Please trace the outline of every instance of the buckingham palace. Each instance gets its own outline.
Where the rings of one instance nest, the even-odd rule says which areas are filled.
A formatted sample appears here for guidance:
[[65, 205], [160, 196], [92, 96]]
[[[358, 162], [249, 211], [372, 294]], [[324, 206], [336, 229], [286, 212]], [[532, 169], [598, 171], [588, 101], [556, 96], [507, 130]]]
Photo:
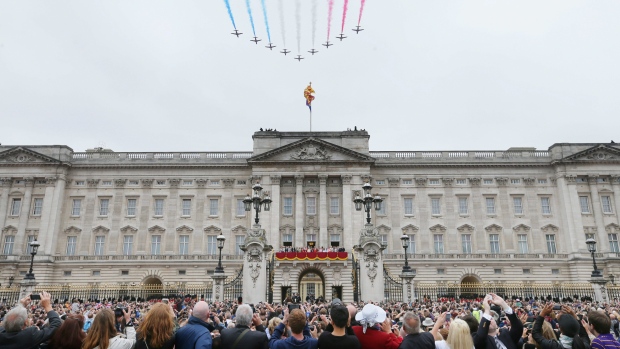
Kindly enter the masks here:
[[[265, 231], [256, 261], [268, 262], [270, 282], [279, 287], [274, 299], [281, 300], [290, 291], [330, 296], [324, 285], [336, 286], [338, 295], [349, 299], [354, 289], [351, 273], [362, 253], [360, 233], [370, 221], [380, 240], [380, 252], [384, 275], [397, 280], [405, 259], [405, 246], [411, 273], [419, 284], [505, 282], [520, 281], [533, 283], [588, 282], [594, 255], [600, 272], [609, 279], [620, 273], [619, 223], [617, 210], [620, 205], [620, 146], [608, 143], [555, 143], [545, 150], [523, 147], [498, 150], [418, 151], [414, 150], [370, 151], [368, 131], [355, 129], [339, 132], [294, 132], [260, 131], [253, 133], [253, 149], [243, 152], [122, 152], [101, 148], [77, 152], [65, 145], [0, 145], [0, 282], [5, 285], [7, 278], [21, 279], [27, 274], [31, 258], [29, 242], [36, 240], [40, 245], [33, 264], [38, 284], [145, 283], [189, 283], [211, 279], [221, 254], [221, 266], [228, 278], [240, 273], [246, 287], [260, 277], [259, 264], [243, 266], [253, 258], [247, 245], [249, 233], [259, 223], [254, 210], [246, 211], [244, 199], [252, 195], [252, 186], [259, 183], [264, 197], [270, 197], [270, 210], [260, 210], [260, 227]], [[371, 196], [382, 198], [382, 206], [369, 211], [370, 217], [356, 209], [354, 200], [364, 194], [366, 182], [371, 185]], [[289, 255], [306, 248], [345, 250], [331, 257]], [[587, 239], [596, 241], [596, 254], [588, 251]], [[218, 236], [226, 237], [219, 251]], [[318, 282], [302, 283], [304, 276]]]

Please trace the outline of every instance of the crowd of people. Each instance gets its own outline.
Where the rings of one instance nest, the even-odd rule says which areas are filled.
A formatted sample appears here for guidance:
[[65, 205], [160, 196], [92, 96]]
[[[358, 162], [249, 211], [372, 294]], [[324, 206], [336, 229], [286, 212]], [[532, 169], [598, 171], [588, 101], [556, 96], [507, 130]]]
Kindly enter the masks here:
[[0, 304], [1, 325], [0, 330], [0, 349], [46, 348], [51, 349], [158, 349], [165, 348], [188, 349], [313, 349], [317, 348], [394, 349], [620, 349], [618, 314], [620, 304], [616, 301], [605, 303], [567, 299], [561, 302], [533, 299], [505, 299], [492, 293], [478, 299], [423, 299], [412, 303], [396, 302], [356, 302], [345, 304], [337, 298], [328, 303], [320, 299], [313, 301], [272, 304], [266, 303], [246, 304], [240, 299], [209, 303], [194, 297], [179, 297], [146, 301], [92, 301], [52, 302], [49, 293], [43, 293], [21, 299], [17, 305]]
[[299, 247], [285, 246], [281, 246], [278, 252], [282, 252], [315, 253], [340, 252], [346, 252], [344, 247]]

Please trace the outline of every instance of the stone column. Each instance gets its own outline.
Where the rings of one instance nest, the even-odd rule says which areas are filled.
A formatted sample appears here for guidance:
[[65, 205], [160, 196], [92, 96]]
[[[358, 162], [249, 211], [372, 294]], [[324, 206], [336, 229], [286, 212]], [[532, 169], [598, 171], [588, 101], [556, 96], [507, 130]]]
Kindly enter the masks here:
[[279, 233], [281, 212], [281, 198], [280, 189], [281, 175], [270, 175], [271, 185], [271, 191], [270, 195], [272, 200], [270, 215], [271, 218], [269, 228], [270, 233], [268, 235], [272, 245], [278, 248], [282, 245], [281, 241], [281, 237]]
[[25, 237], [25, 232], [28, 221], [30, 214], [31, 203], [32, 199], [32, 195], [34, 180], [32, 177], [27, 177], [23, 179], [25, 184], [25, 194], [23, 200], [19, 218], [19, 224], [17, 228], [17, 231], [15, 243], [13, 251], [21, 251], [19, 252], [28, 250], [23, 246], [23, 242]]
[[597, 242], [599, 242], [599, 250], [603, 251], [601, 242], [607, 241], [606, 233], [600, 199], [597, 186], [598, 175], [588, 175], [588, 181], [590, 190], [591, 198], [591, 204], [595, 221], [597, 228], [599, 236], [597, 238]]
[[10, 177], [3, 177], [5, 178], [0, 178], [2, 189], [0, 200], [0, 230], [4, 228], [8, 211], [9, 197], [10, 190], [12, 183], [13, 179]]
[[296, 184], [295, 207], [295, 234], [294, 243], [293, 247], [305, 247], [304, 226], [304, 214], [305, 212], [304, 207], [303, 184], [304, 176], [302, 175], [295, 176]]
[[595, 297], [594, 301], [601, 302], [607, 302], [608, 298], [606, 287], [608, 280], [602, 277], [593, 277], [589, 280], [593, 288]]
[[[39, 253], [43, 252], [44, 255], [52, 255], [57, 250], [55, 244], [64, 243], [58, 240], [58, 236], [62, 219], [62, 215], [61, 215], [64, 198], [65, 180], [63, 175], [58, 177], [46, 177], [46, 187], [45, 201], [51, 201], [48, 207], [49, 207], [49, 216], [47, 218], [47, 223], [46, 225], [42, 219], [41, 227], [38, 238], [41, 243], [42, 251], [39, 248]], [[80, 252], [76, 247], [76, 254]]]
[[214, 280], [213, 281], [212, 302], [221, 301], [225, 300], [224, 299], [224, 283], [227, 276], [223, 272], [221, 273], [215, 273], [210, 277]]
[[343, 241], [343, 246], [347, 252], [352, 250], [354, 244], [353, 233], [353, 223], [352, 219], [355, 211], [352, 200], [353, 200], [352, 195], [351, 183], [352, 175], [341, 175], [342, 183], [342, 205]]
[[[615, 174], [611, 176], [611, 182], [614, 193], [620, 193], [620, 175], [616, 174]], [[612, 207], [612, 211], [618, 214], [618, 213], [620, 209], [620, 195], [613, 195], [615, 207]]]
[[[562, 215], [563, 220], [567, 224], [562, 228], [566, 228], [562, 235], [569, 237], [564, 239], [567, 246], [565, 247], [567, 251], [573, 251], [583, 253], [587, 253], [585, 241], [585, 236], [583, 233], [583, 224], [581, 218], [582, 217], [579, 204], [579, 196], [575, 186], [576, 176], [560, 173], [557, 177], [556, 183], [559, 195], [559, 202], [563, 202], [562, 209], [563, 207]], [[540, 205], [540, 201], [536, 204]]]
[[243, 250], [245, 253], [243, 263], [244, 272], [243, 275], [243, 299], [245, 303], [253, 303], [266, 302], [267, 283], [266, 268], [266, 264], [269, 254], [273, 247], [267, 244], [266, 235], [266, 231], [259, 225], [255, 225], [249, 230], [244, 242]]
[[415, 287], [413, 281], [415, 277], [415, 273], [408, 271], [409, 272], [402, 271], [400, 275], [402, 280], [403, 290], [403, 298], [402, 302], [410, 303], [415, 301], [416, 297], [415, 292]]
[[381, 245], [381, 239], [378, 230], [371, 224], [366, 224], [360, 233], [359, 245], [355, 246], [359, 256], [360, 270], [360, 277], [361, 300], [378, 302], [384, 299], [383, 263], [382, 256], [382, 251], [385, 247]]
[[328, 214], [328, 206], [326, 185], [328, 176], [326, 174], [318, 175], [320, 184], [320, 192], [319, 197], [320, 201], [319, 212], [319, 226], [318, 247], [329, 247], [329, 243], [328, 232], [327, 228], [329, 215]]
[[39, 283], [35, 281], [37, 280], [29, 279], [31, 280], [24, 279], [20, 284], [20, 292], [19, 299], [26, 297], [26, 295], [34, 293], [35, 288], [38, 284]]

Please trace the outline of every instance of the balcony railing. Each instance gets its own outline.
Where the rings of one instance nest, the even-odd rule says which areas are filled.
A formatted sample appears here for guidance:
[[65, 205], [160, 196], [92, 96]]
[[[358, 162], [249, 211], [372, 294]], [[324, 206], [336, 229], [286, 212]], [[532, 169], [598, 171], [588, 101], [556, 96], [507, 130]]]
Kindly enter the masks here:
[[[118, 261], [154, 261], [165, 260], [169, 261], [180, 260], [212, 260], [217, 261], [219, 257], [216, 255], [108, 255], [92, 256], [53, 256], [54, 261], [99, 261], [103, 260]], [[222, 255], [222, 260], [237, 261], [243, 261], [243, 255]]]
[[468, 159], [511, 159], [513, 160], [518, 158], [536, 160], [540, 158], [546, 159], [550, 159], [550, 155], [548, 151], [369, 151], [370, 156], [380, 159], [416, 159], [419, 161], [432, 160], [449, 159], [454, 160], [459, 158]]
[[[409, 259], [409, 260], [424, 259], [428, 260], [439, 259], [437, 260], [446, 259], [567, 259], [569, 255], [567, 254], [506, 254], [508, 253], [500, 254], [488, 254], [483, 254], [407, 254]], [[400, 259], [404, 260], [404, 253], [392, 253], [390, 254], [384, 254], [383, 259]]]
[[158, 161], [181, 160], [233, 159], [246, 159], [252, 157], [253, 153], [251, 152], [158, 152], [76, 152], [72, 154], [75, 162], [102, 159], [138, 161], [143, 160]]

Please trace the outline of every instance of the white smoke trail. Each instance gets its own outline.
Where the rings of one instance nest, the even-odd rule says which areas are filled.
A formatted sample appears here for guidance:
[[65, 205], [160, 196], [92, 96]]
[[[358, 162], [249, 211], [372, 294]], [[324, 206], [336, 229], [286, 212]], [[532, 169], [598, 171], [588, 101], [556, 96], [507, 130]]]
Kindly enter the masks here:
[[297, 42], [298, 50], [298, 55], [301, 51], [301, 18], [300, 7], [301, 5], [300, 0], [296, 0], [296, 8], [295, 12], [296, 16]]
[[317, 18], [317, 0], [312, 0], [312, 46], [314, 49], [315, 45], [316, 30]]
[[279, 0], [279, 5], [281, 32], [284, 48], [286, 48], [286, 43], [285, 24], [284, 9], [283, 0]]

